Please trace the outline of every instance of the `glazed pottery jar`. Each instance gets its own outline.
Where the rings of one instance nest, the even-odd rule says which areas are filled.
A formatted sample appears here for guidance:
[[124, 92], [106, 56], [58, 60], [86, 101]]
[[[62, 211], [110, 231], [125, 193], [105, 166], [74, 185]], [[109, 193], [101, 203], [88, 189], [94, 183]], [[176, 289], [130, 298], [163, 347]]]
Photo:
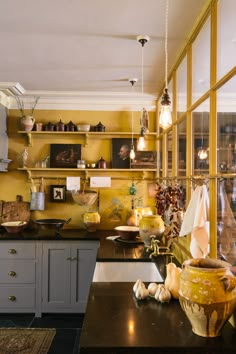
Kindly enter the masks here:
[[196, 334], [203, 337], [216, 337], [220, 335], [223, 326], [232, 314], [236, 307], [236, 279], [230, 271], [231, 264], [220, 260], [210, 259], [192, 259], [188, 260], [183, 263], [183, 269], [180, 276], [179, 293], [179, 299], [181, 307], [186, 314], [192, 326], [192, 331]]
[[139, 223], [139, 232], [142, 239], [145, 245], [146, 246], [150, 246], [151, 242], [150, 236], [155, 234], [156, 238], [162, 237], [163, 234], [165, 229], [164, 222], [160, 215], [156, 214], [157, 215], [144, 215], [141, 219]]
[[100, 221], [100, 216], [98, 212], [92, 211], [87, 211], [89, 212], [85, 212], [83, 216], [83, 220], [85, 224], [88, 231], [89, 232], [93, 232], [97, 230], [97, 226], [99, 225]]
[[31, 131], [33, 128], [35, 121], [35, 119], [31, 116], [25, 116], [21, 118], [21, 123], [25, 131]]

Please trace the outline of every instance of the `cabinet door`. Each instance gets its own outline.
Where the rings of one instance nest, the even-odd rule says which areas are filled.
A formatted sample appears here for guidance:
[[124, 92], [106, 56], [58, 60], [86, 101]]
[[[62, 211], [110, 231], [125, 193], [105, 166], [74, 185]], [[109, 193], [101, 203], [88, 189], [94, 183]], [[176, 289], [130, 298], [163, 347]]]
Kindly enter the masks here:
[[43, 309], [56, 309], [65, 308], [70, 306], [70, 268], [71, 264], [70, 247], [67, 243], [53, 243], [44, 243], [43, 246], [42, 278], [43, 290]]
[[71, 267], [71, 302], [74, 307], [80, 312], [84, 312], [86, 307], [89, 291], [93, 276], [96, 262], [97, 248], [91, 244], [87, 246], [81, 245], [77, 247], [72, 248], [71, 252], [72, 256]]

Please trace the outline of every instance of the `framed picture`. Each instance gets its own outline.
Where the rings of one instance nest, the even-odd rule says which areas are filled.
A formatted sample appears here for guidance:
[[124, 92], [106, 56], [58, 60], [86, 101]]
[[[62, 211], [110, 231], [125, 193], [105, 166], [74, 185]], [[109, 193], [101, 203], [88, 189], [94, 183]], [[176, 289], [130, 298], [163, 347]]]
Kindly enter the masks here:
[[50, 167], [53, 168], [77, 168], [77, 160], [81, 160], [81, 144], [51, 144], [50, 147]]
[[50, 188], [50, 202], [65, 202], [66, 200], [66, 186], [64, 185], [51, 185]]
[[[131, 165], [131, 161], [129, 156], [130, 152], [131, 142], [132, 144], [132, 139], [128, 138], [113, 138], [112, 141], [112, 168], [130, 169]], [[133, 140], [134, 146], [136, 146], [136, 139]]]
[[157, 168], [157, 155], [156, 151], [135, 151], [135, 159], [131, 161], [131, 168], [142, 169], [153, 169]]

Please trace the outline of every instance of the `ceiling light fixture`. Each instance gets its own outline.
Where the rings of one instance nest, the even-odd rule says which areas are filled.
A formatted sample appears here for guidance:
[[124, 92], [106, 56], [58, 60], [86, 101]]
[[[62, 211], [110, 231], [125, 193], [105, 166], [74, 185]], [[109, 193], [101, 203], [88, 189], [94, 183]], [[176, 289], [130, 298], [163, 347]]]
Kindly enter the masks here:
[[159, 122], [160, 128], [161, 126], [164, 130], [170, 127], [172, 123], [172, 119], [170, 107], [171, 103], [170, 97], [168, 91], [168, 77], [167, 79], [168, 71], [168, 22], [169, 1], [167, 0], [166, 1], [165, 22], [165, 23], [165, 87], [162, 98], [161, 99], [161, 110]]
[[[140, 122], [141, 126], [140, 136], [138, 141], [137, 148], [139, 150], [143, 150], [145, 147], [144, 133], [148, 132], [149, 124], [149, 118], [148, 111], [144, 108], [143, 107], [141, 114]], [[137, 37], [137, 41], [141, 44], [142, 52], [141, 72], [142, 95], [142, 99], [143, 98], [144, 90], [144, 76], [143, 72], [144, 54], [144, 46], [150, 39], [150, 37], [146, 35], [140, 35], [138, 36]]]
[[[132, 161], [135, 157], [135, 152], [134, 145], [133, 136], [134, 134], [133, 129], [134, 131], [133, 126], [133, 109], [132, 109], [131, 113], [132, 121], [131, 119], [132, 129], [132, 138], [130, 152], [130, 158]], [[139, 80], [136, 78], [131, 78], [133, 79], [129, 79], [130, 84], [131, 82], [132, 88], [132, 93], [133, 91], [134, 84]]]

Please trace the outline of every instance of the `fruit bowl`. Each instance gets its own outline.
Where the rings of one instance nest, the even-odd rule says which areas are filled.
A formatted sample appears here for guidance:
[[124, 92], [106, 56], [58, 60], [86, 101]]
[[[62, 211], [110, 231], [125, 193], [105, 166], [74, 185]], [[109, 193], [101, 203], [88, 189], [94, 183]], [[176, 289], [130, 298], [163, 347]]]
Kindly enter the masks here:
[[128, 240], [134, 240], [137, 238], [135, 237], [139, 235], [139, 227], [133, 226], [117, 226], [119, 227], [115, 227], [115, 229], [118, 233], [121, 239]]

